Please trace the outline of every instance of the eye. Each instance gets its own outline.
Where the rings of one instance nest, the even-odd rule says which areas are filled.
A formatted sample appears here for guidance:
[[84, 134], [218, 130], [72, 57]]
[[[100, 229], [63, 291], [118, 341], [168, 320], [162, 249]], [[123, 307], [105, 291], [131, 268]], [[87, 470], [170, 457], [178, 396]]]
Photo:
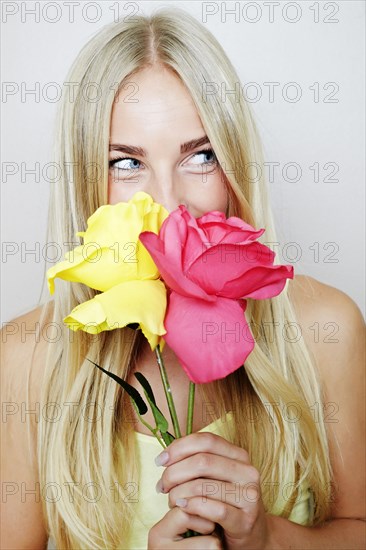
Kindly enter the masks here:
[[120, 157], [115, 159], [111, 159], [109, 162], [109, 168], [128, 172], [128, 171], [132, 171], [136, 170], [140, 167], [136, 166], [136, 162], [138, 165], [142, 164], [137, 159], [128, 157]]
[[[190, 163], [191, 163], [196, 166], [201, 164], [214, 165], [217, 163], [217, 159], [215, 154], [211, 148], [207, 148], [197, 152], [190, 158]], [[211, 157], [210, 160], [202, 161], [202, 158], [197, 161], [191, 162], [192, 161], [197, 157], [206, 157]]]

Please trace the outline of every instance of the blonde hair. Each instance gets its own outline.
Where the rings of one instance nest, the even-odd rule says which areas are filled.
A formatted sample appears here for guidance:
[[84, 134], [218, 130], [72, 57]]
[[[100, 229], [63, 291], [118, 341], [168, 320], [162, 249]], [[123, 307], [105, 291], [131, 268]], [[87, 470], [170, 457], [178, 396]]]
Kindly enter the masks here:
[[[277, 241], [263, 173], [254, 177], [250, 168], [263, 165], [263, 156], [256, 126], [246, 101], [241, 95], [234, 98], [229, 93], [224, 99], [217, 93], [203, 93], [209, 83], [217, 83], [231, 91], [240, 80], [224, 51], [210, 32], [184, 10], [163, 7], [149, 17], [139, 16], [105, 26], [83, 47], [66, 79], [79, 84], [74, 101], [63, 100], [59, 111], [55, 145], [56, 161], [62, 169], [63, 179], [52, 185], [50, 203], [48, 241], [70, 249], [66, 243], [82, 243], [75, 236], [76, 231], [85, 231], [87, 218], [100, 206], [107, 203], [109, 126], [113, 102], [119, 90], [137, 71], [158, 64], [168, 67], [179, 76], [191, 94], [205, 130], [221, 166], [225, 171], [229, 194], [228, 214], [239, 216], [257, 228], [265, 227], [264, 243]], [[92, 298], [97, 293], [84, 285], [57, 280], [52, 322], [62, 327], [61, 336], [49, 347], [42, 393], [42, 404], [57, 403], [64, 412], [55, 424], [42, 417], [39, 425], [38, 450], [41, 487], [54, 482], [62, 493], [61, 498], [44, 499], [44, 513], [50, 534], [59, 548], [86, 548], [105, 549], [120, 548], [132, 524], [133, 510], [128, 498], [131, 483], [137, 483], [139, 474], [132, 437], [131, 408], [128, 396], [117, 384], [89, 362], [88, 357], [126, 380], [141, 343], [141, 332], [125, 328], [93, 336], [81, 331], [74, 333], [63, 326], [62, 319], [78, 304]], [[323, 414], [315, 421], [310, 409], [316, 403], [322, 404], [323, 396], [312, 358], [302, 338], [297, 340], [294, 325], [296, 316], [288, 295], [289, 280], [284, 291], [272, 300], [248, 300], [246, 316], [252, 323], [256, 344], [243, 367], [224, 379], [199, 387], [204, 403], [217, 403], [217, 414], [231, 410], [234, 416], [234, 430], [226, 426], [228, 439], [249, 452], [250, 460], [261, 474], [262, 496], [267, 512], [289, 517], [301, 483], [308, 482], [314, 496], [314, 515], [308, 524], [317, 525], [329, 516], [331, 468]], [[283, 488], [279, 482], [289, 477], [293, 482], [293, 490], [284, 507], [279, 508], [278, 499]], [[290, 403], [296, 404], [302, 412], [296, 422], [286, 419], [280, 411]], [[95, 82], [101, 99], [94, 102], [85, 100], [85, 88]], [[84, 491], [95, 484], [98, 489], [98, 499], [91, 499]], [[88, 171], [96, 162], [98, 166], [97, 174]], [[269, 412], [268, 403], [279, 403]], [[288, 338], [282, 335], [286, 324]]]

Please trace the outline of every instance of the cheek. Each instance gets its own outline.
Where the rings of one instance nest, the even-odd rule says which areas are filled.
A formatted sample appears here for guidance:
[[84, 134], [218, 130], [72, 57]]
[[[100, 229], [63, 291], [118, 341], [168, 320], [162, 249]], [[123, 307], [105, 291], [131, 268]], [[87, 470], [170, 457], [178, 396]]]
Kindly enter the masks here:
[[129, 183], [126, 181], [119, 180], [114, 178], [112, 174], [109, 174], [108, 183], [108, 204], [114, 205], [120, 202], [125, 202], [129, 201], [132, 197], [138, 190], [142, 190], [141, 185]]
[[187, 197], [192, 208], [194, 208], [195, 212], [190, 212], [196, 217], [197, 217], [209, 211], [216, 210], [226, 213], [228, 198], [227, 188], [223, 177], [220, 173], [216, 174], [207, 175], [207, 180], [191, 190], [191, 197]]

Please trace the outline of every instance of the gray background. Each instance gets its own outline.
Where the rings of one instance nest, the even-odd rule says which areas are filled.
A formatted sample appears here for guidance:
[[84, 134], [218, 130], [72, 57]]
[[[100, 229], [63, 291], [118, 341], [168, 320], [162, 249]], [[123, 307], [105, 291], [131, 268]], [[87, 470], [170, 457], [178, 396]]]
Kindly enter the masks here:
[[[28, 10], [34, 10], [35, 2], [2, 2], [2, 80], [8, 92], [13, 85], [14, 94], [2, 96], [2, 143], [1, 230], [2, 244], [1, 321], [6, 322], [34, 307], [40, 298], [45, 268], [45, 234], [48, 199], [47, 164], [52, 161], [50, 148], [56, 107], [51, 82], [61, 87], [69, 67], [80, 48], [97, 29], [114, 18], [118, 6], [120, 18], [139, 10], [148, 14], [157, 5], [180, 5], [193, 14], [213, 32], [231, 58], [243, 84], [253, 83], [247, 89], [265, 147], [266, 161], [279, 164], [269, 185], [273, 207], [281, 241], [279, 248], [283, 261], [294, 264], [295, 272], [308, 274], [349, 294], [364, 312], [364, 175], [365, 171], [364, 140], [364, 26], [365, 4], [361, 1], [315, 2], [226, 2], [226, 11], [239, 4], [239, 13], [225, 16], [225, 5], [215, 2], [146, 2], [84, 2], [75, 3], [73, 21], [68, 7], [62, 2], [40, 2], [39, 20]], [[36, 177], [25, 172], [35, 168], [35, 163], [40, 163]], [[36, 97], [25, 92], [40, 86]], [[204, 9], [215, 12], [204, 21]], [[299, 101], [292, 101], [295, 91], [302, 93]], [[273, 98], [268, 83], [276, 83]], [[12, 4], [16, 13], [6, 13]], [[294, 165], [301, 176], [297, 182]], [[11, 168], [15, 171], [12, 176], [6, 172]]]
[[[7, 91], [13, 86], [14, 95], [2, 95], [2, 143], [1, 228], [2, 246], [1, 321], [6, 322], [36, 306], [40, 296], [45, 270], [45, 235], [48, 197], [47, 164], [52, 161], [50, 148], [56, 107], [54, 82], [62, 92], [67, 70], [80, 48], [97, 29], [117, 16], [125, 17], [139, 11], [149, 13], [159, 5], [179, 5], [193, 14], [213, 32], [231, 59], [246, 90], [257, 119], [268, 162], [279, 163], [269, 184], [272, 202], [281, 241], [278, 249], [285, 263], [293, 263], [296, 273], [308, 274], [349, 294], [364, 312], [364, 164], [364, 25], [365, 5], [363, 1], [319, 2], [259, 2], [83, 2], [75, 3], [73, 21], [71, 9], [62, 2], [40, 2], [39, 17], [29, 12], [35, 9], [35, 2], [2, 2], [2, 79]], [[6, 13], [4, 6], [10, 4], [19, 8], [15, 14]], [[240, 8], [236, 15], [224, 12], [234, 8], [236, 3]], [[25, 171], [35, 169], [35, 163], [39, 163], [36, 177]], [[36, 96], [24, 92], [40, 86]], [[216, 11], [204, 19], [204, 10]], [[302, 96], [293, 102], [296, 93]], [[49, 297], [45, 287], [43, 297]], [[270, 97], [271, 85], [275, 95]]]

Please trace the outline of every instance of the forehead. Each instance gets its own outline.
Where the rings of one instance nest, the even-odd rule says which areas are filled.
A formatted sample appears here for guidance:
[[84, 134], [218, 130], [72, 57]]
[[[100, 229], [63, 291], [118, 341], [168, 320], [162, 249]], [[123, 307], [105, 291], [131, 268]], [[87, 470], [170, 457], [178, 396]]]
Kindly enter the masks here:
[[179, 78], [171, 71], [163, 67], [146, 69], [127, 78], [113, 106], [111, 121], [111, 134], [122, 131], [126, 132], [137, 125], [142, 125], [146, 130], [164, 128], [170, 131], [178, 127], [183, 130], [201, 131], [203, 127], [196, 108], [188, 90]]

